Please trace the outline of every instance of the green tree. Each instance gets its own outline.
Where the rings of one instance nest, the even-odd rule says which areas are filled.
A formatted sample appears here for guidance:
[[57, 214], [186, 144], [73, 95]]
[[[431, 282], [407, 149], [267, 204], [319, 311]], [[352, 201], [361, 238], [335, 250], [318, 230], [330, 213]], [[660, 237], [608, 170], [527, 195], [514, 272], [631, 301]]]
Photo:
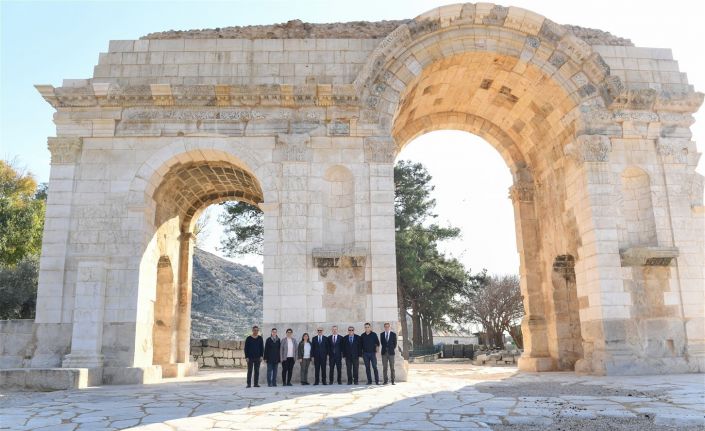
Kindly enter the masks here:
[[[443, 227], [429, 222], [438, 217], [433, 211], [437, 202], [430, 196], [434, 188], [431, 182], [432, 177], [422, 164], [405, 161], [400, 161], [395, 167], [394, 173], [395, 183], [395, 214], [398, 299], [406, 352], [409, 348], [408, 341], [412, 339], [415, 346], [433, 345], [432, 329], [447, 327], [446, 317], [451, 310], [454, 296], [457, 290], [471, 282], [472, 278], [461, 263], [456, 259], [447, 257], [438, 250], [439, 242], [460, 237], [460, 229], [452, 227]], [[406, 310], [411, 310], [414, 331], [410, 336], [406, 322]]]
[[46, 188], [38, 186], [31, 174], [27, 174], [6, 161], [0, 161], [0, 265], [13, 266], [27, 256], [40, 254], [44, 219]]
[[32, 176], [15, 167], [14, 163], [0, 160], [0, 319], [33, 318], [35, 313], [41, 244], [47, 189], [46, 184], [38, 185]]
[[229, 257], [233, 257], [248, 254], [263, 254], [263, 236], [264, 232], [263, 219], [263, 212], [257, 207], [248, 203], [237, 201], [239, 202], [227, 202], [222, 204], [225, 210], [219, 217], [218, 221], [225, 226], [225, 238], [221, 240], [221, 249]]
[[38, 256], [34, 255], [26, 256], [14, 266], [0, 265], [0, 319], [25, 319], [34, 318], [36, 306], [36, 298], [38, 282], [39, 262]]

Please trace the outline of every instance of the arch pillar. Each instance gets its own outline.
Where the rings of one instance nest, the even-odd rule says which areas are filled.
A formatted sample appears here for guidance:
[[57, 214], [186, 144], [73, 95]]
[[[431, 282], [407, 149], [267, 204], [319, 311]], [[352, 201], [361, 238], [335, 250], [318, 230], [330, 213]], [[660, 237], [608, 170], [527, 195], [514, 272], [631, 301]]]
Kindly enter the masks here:
[[534, 198], [535, 189], [532, 180], [519, 178], [510, 189], [509, 195], [514, 207], [518, 251], [520, 256], [520, 275], [521, 289], [524, 300], [525, 315], [521, 324], [524, 343], [524, 352], [518, 363], [519, 369], [527, 371], [548, 371], [554, 369], [555, 361], [550, 357], [549, 350], [547, 324], [545, 316], [545, 308], [542, 287], [542, 279], [540, 261], [540, 246], [539, 223], [536, 212]]
[[190, 357], [190, 335], [191, 329], [192, 273], [193, 269], [192, 260], [195, 237], [192, 232], [184, 232], [178, 237], [179, 245], [179, 264], [178, 287], [177, 326], [178, 329], [176, 355], [177, 363], [184, 364], [188, 364]]

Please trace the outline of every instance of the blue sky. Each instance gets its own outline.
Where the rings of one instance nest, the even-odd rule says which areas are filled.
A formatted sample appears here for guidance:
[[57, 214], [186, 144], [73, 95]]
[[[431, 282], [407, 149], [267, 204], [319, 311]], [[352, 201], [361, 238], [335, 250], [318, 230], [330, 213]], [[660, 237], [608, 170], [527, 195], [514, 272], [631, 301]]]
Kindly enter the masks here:
[[[49, 156], [45, 138], [56, 135], [52, 119], [53, 110], [34, 89], [33, 84], [51, 84], [59, 87], [63, 78], [89, 78], [101, 52], [107, 51], [108, 40], [137, 38], [151, 32], [173, 29], [188, 29], [276, 23], [296, 19], [311, 22], [329, 22], [410, 18], [450, 1], [394, 0], [314, 1], [261, 1], [201, 2], [170, 1], [142, 2], [134, 1], [48, 2], [0, 0], [0, 158], [16, 159], [44, 182], [49, 176]], [[548, 0], [517, 0], [501, 3], [527, 8], [558, 22], [603, 29], [632, 40], [638, 46], [669, 47], [696, 89], [705, 90], [705, 60], [702, 44], [705, 39], [705, 2], [692, 0], [652, 1], [593, 0], [588, 2]], [[485, 194], [486, 170], [492, 167], [496, 184], [506, 192], [503, 182], [507, 171], [492, 148], [477, 137], [457, 133], [425, 136], [425, 140], [442, 139], [452, 146], [441, 152], [449, 163], [455, 143], [471, 143], [463, 157], [475, 168], [459, 170], [452, 178], [443, 175], [443, 160], [435, 161], [439, 147], [428, 145], [409, 146], [401, 156], [440, 166], [436, 178], [440, 217], [462, 225], [466, 240], [449, 250], [457, 255], [478, 256], [484, 254], [477, 247], [497, 241], [497, 262], [489, 266], [498, 272], [513, 272], [516, 265], [516, 251], [510, 205], [493, 198], [480, 202], [476, 200]], [[509, 213], [509, 222], [490, 223], [477, 215], [477, 205], [483, 205], [487, 213]], [[705, 137], [705, 108], [696, 117], [693, 140], [703, 141]], [[477, 269], [482, 259], [467, 263]], [[460, 182], [458, 175], [468, 175]], [[473, 204], [467, 204], [471, 195]]]

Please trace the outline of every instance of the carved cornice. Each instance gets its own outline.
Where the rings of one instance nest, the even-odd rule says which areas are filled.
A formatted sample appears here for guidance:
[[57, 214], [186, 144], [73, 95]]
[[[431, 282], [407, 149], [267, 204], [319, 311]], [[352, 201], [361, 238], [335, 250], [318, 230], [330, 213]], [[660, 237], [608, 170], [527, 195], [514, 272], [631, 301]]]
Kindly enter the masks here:
[[702, 104], [705, 96], [703, 93], [691, 91], [679, 92], [679, 93], [663, 91], [659, 92], [656, 90], [648, 88], [644, 89], [629, 89], [624, 86], [619, 78], [611, 75], [606, 81], [603, 94], [610, 101], [608, 106], [612, 110], [618, 110], [623, 109], [630, 110], [661, 111], [688, 113], [693, 113], [697, 111]]
[[297, 86], [287, 85], [180, 85], [160, 84], [121, 86], [114, 84], [97, 83], [89, 86], [77, 87], [63, 87], [55, 88], [50, 85], [39, 85], [35, 86], [45, 100], [55, 108], [70, 107], [122, 107], [145, 106], [216, 106], [220, 107], [235, 106], [282, 106], [286, 107], [307, 106], [357, 106], [359, 101], [354, 86], [350, 84], [335, 85], [327, 84], [310, 84]]
[[577, 137], [575, 142], [567, 145], [564, 151], [565, 155], [571, 157], [578, 163], [591, 162], [605, 162], [609, 161], [609, 157], [612, 147], [610, 138], [602, 135], [581, 135]]
[[82, 147], [82, 138], [76, 137], [48, 137], [48, 148], [51, 154], [51, 164], [73, 164], [78, 162]]

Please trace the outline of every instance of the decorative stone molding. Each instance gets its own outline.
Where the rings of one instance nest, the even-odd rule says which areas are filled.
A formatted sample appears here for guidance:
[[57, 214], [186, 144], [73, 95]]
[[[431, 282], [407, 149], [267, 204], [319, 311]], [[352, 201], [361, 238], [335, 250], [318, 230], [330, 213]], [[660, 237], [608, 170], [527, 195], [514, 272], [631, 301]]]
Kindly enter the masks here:
[[48, 137], [48, 148], [51, 154], [51, 164], [73, 164], [78, 162], [79, 160], [82, 147], [82, 138], [78, 137]]
[[174, 97], [173, 97], [171, 85], [167, 84], [151, 84], [150, 87], [153, 101], [155, 106], [174, 106]]
[[612, 148], [611, 141], [609, 137], [601, 135], [581, 135], [577, 137], [575, 142], [567, 145], [564, 150], [564, 153], [579, 163], [590, 162], [607, 162], [609, 159], [609, 154]]
[[674, 258], [678, 257], [679, 251], [677, 247], [668, 247], [649, 246], [645, 247], [633, 247], [620, 250], [621, 266], [625, 267], [636, 266], [669, 266]]
[[509, 198], [514, 202], [533, 202], [535, 197], [535, 187], [533, 182], [528, 180], [519, 180], [514, 183], [509, 189]]
[[371, 137], [365, 138], [364, 145], [365, 161], [369, 163], [392, 163], [396, 155], [396, 145], [392, 137]]
[[658, 138], [656, 141], [656, 148], [659, 155], [661, 156], [664, 163], [687, 163], [688, 155], [688, 143], [690, 142], [678, 139]]
[[286, 85], [181, 85], [159, 84], [121, 86], [114, 84], [99, 86], [94, 85], [82, 87], [62, 87], [56, 88], [50, 85], [35, 86], [45, 100], [54, 107], [99, 107], [166, 106], [294, 106], [357, 106], [359, 101], [355, 88], [350, 84], [333, 85], [329, 84], [312, 84], [296, 86]]
[[299, 162], [310, 161], [311, 157], [310, 142], [310, 135], [306, 133], [300, 134], [280, 134], [276, 136], [275, 153], [275, 161], [290, 161]]
[[319, 268], [329, 268], [340, 267], [342, 263], [346, 264], [343, 266], [358, 267], [364, 267], [366, 262], [367, 253], [367, 249], [363, 248], [349, 247], [351, 248], [314, 248], [312, 251], [312, 255], [314, 267]]

